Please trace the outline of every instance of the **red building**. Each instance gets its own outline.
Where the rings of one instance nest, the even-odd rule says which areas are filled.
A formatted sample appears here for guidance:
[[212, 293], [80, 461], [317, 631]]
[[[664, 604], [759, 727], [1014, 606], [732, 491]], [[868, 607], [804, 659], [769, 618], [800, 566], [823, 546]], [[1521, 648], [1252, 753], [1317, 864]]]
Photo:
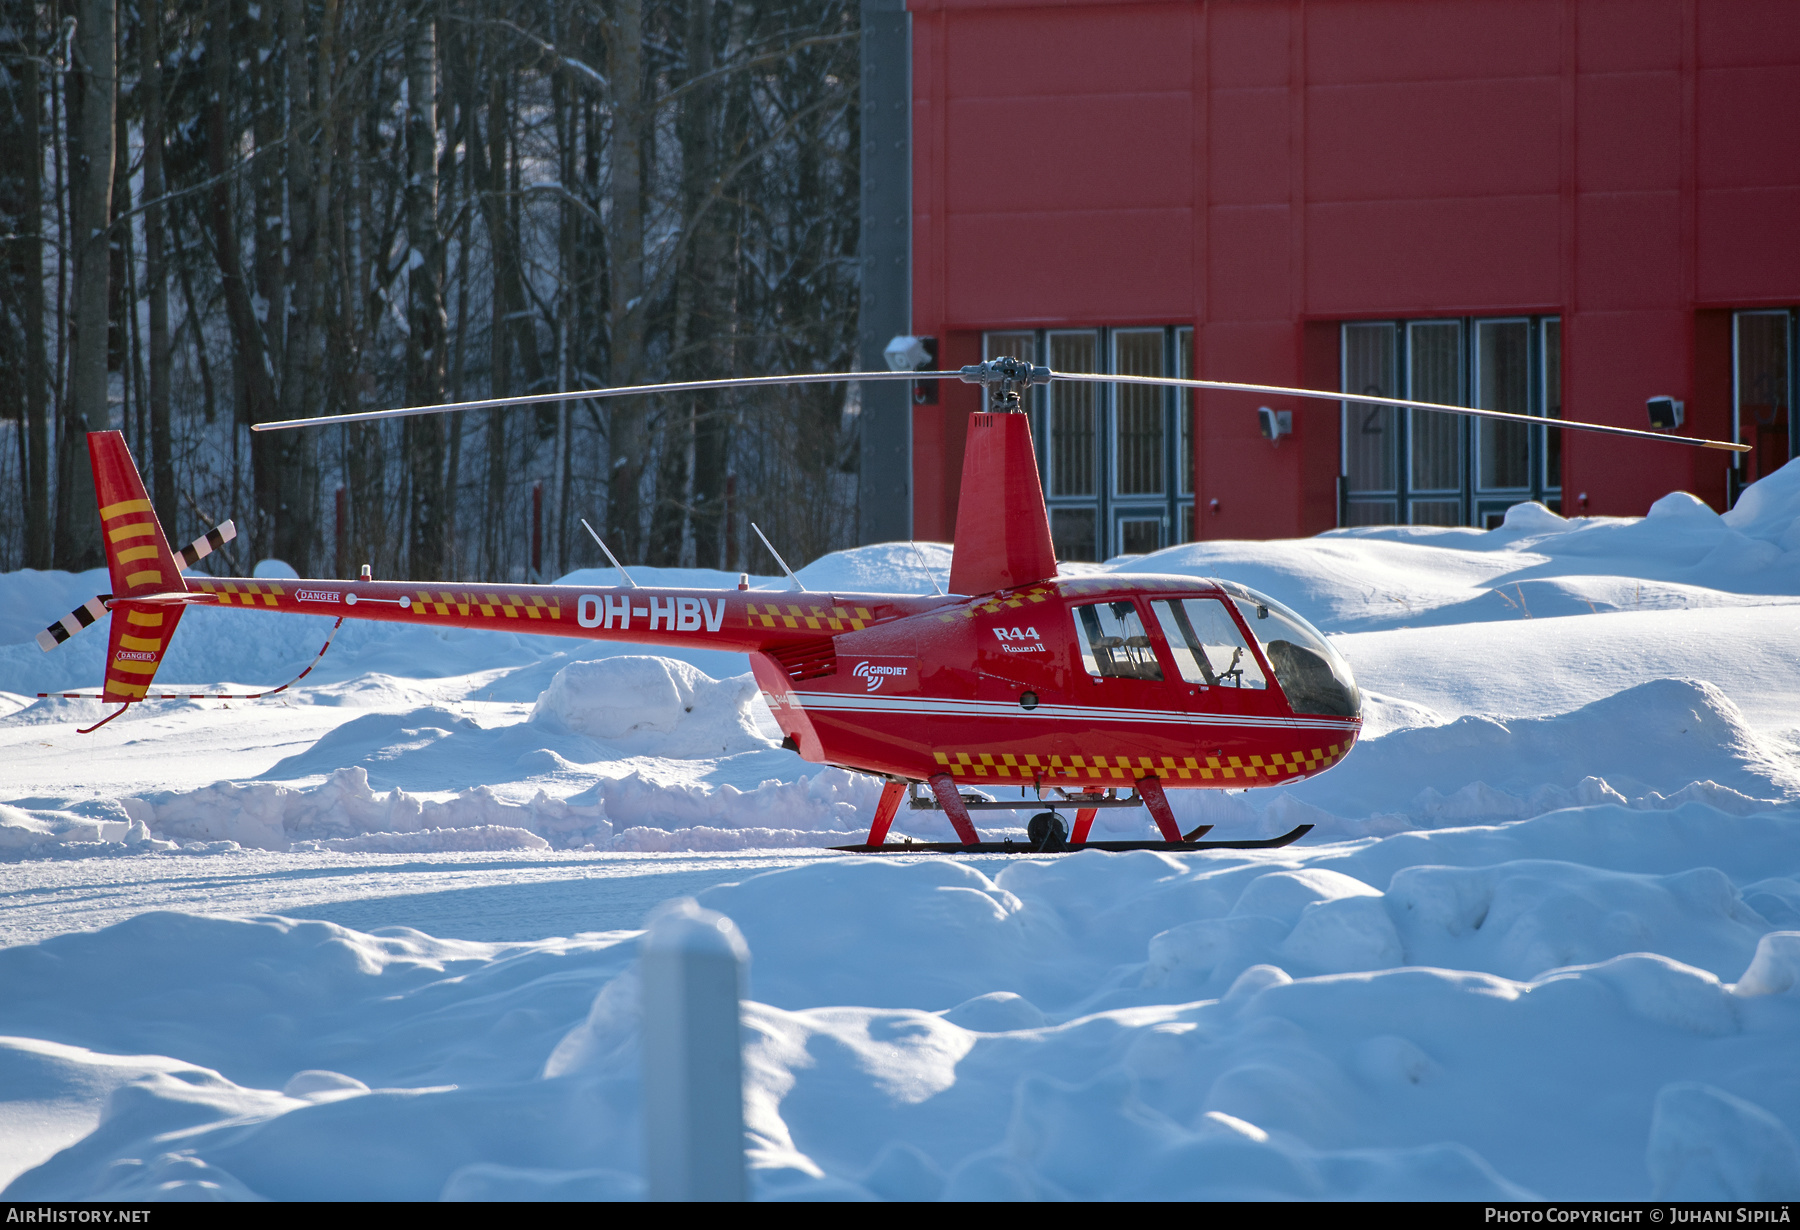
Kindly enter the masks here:
[[[1345, 523], [1491, 524], [1510, 504], [1535, 497], [1567, 513], [1639, 514], [1669, 489], [1689, 489], [1722, 509], [1740, 484], [1786, 461], [1800, 438], [1789, 419], [1800, 285], [1800, 5], [1791, 0], [1246, 0], [1065, 4], [1035, 0], [911, 0], [912, 330], [938, 340], [941, 367], [1014, 352], [1061, 369], [1162, 373], [1373, 392], [1645, 427], [1645, 399], [1666, 394], [1686, 402], [1685, 433], [1755, 442], [1735, 478], [1724, 454], [1323, 402], [1087, 391], [1038, 391], [1034, 425], [1060, 556], [1079, 560], [1199, 538], [1304, 535]], [[913, 408], [913, 534], [951, 536], [971, 386], [944, 385], [939, 403]], [[1293, 434], [1272, 443], [1258, 434], [1257, 406], [1292, 410]]]

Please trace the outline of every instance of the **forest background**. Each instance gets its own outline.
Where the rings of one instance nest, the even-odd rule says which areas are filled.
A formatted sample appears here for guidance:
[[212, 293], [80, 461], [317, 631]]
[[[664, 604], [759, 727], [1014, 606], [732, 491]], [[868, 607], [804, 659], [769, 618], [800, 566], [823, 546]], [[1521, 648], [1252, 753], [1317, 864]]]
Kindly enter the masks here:
[[93, 568], [102, 562], [85, 432], [123, 430], [171, 540], [177, 546], [230, 516], [243, 537], [207, 564], [242, 575], [256, 559], [281, 558], [304, 576], [352, 576], [365, 561], [380, 575], [523, 582], [602, 562], [579, 519], [595, 521], [626, 562], [768, 571], [748, 522], [771, 526], [789, 558], [808, 559], [856, 540], [857, 392], [843, 385], [574, 402], [277, 433], [248, 431], [262, 421], [606, 385], [851, 368], [858, 306], [858, 7], [844, 0], [129, 0], [0, 1], [0, 567]]

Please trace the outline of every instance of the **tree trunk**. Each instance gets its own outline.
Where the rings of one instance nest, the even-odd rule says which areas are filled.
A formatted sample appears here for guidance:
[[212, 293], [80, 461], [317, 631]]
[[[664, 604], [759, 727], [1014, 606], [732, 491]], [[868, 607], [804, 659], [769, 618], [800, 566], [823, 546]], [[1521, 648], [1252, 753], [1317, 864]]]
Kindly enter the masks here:
[[[508, 159], [506, 135], [511, 123], [505, 74], [495, 72], [491, 83], [487, 111], [488, 130], [485, 146], [472, 122], [469, 146], [480, 194], [484, 226], [488, 234], [492, 268], [491, 397], [503, 397], [513, 392], [512, 369], [515, 354], [525, 370], [528, 390], [540, 388], [544, 375], [534, 329], [528, 315], [512, 213], [507, 207]], [[508, 574], [505, 500], [510, 473], [507, 419], [511, 411], [500, 409], [487, 412], [488, 473], [484, 497], [484, 528], [483, 571], [490, 579], [505, 579]], [[473, 98], [473, 82], [467, 97]]]
[[[407, 233], [410, 250], [408, 273], [407, 403], [413, 406], [443, 402], [446, 321], [443, 294], [443, 247], [438, 231], [437, 108], [437, 53], [435, 25], [422, 14], [408, 28], [406, 45], [407, 103]], [[407, 454], [412, 487], [410, 571], [420, 579], [441, 578], [444, 566], [446, 514], [444, 484], [446, 433], [441, 415], [406, 418]]]
[[163, 160], [165, 129], [161, 57], [162, 37], [161, 14], [163, 0], [141, 0], [142, 27], [140, 35], [144, 195], [149, 204], [144, 216], [146, 267], [145, 293], [148, 299], [149, 331], [148, 381], [149, 447], [155, 510], [167, 533], [174, 534], [177, 512], [171, 433], [171, 343], [168, 318], [167, 207], [159, 202], [166, 190]]
[[[608, 46], [608, 75], [611, 85], [613, 130], [610, 151], [612, 189], [608, 225], [608, 251], [611, 276], [610, 385], [634, 384], [641, 370], [644, 341], [643, 163], [644, 115], [641, 84], [642, 0], [617, 0]], [[611, 471], [608, 487], [608, 533], [625, 560], [642, 559], [646, 537], [640, 494], [647, 442], [646, 406], [635, 397], [609, 401]]]
[[[691, 305], [686, 315], [685, 331], [690, 337], [687, 371], [692, 379], [734, 376], [727, 338], [734, 315], [729, 305], [731, 213], [717, 205], [700, 216], [713, 179], [723, 172], [726, 116], [721, 107], [723, 92], [717, 84], [699, 87], [686, 103], [683, 149], [684, 214], [698, 231], [689, 244], [690, 271], [686, 279]], [[684, 565], [690, 555], [710, 566], [718, 563], [724, 509], [729, 420], [718, 392], [698, 395], [691, 406], [688, 523], [682, 548]], [[690, 16], [689, 55], [696, 77], [713, 69], [713, 0], [695, 0]], [[748, 13], [734, 12], [724, 56], [727, 65], [742, 51], [739, 44]]]
[[14, 318], [5, 325], [9, 332], [5, 365], [21, 374], [19, 382], [5, 381], [9, 414], [21, 417], [24, 566], [47, 570], [52, 564], [49, 506], [47, 405], [48, 381], [44, 331], [44, 281], [42, 263], [43, 160], [42, 117], [38, 60], [42, 48], [35, 4], [14, 0], [7, 15], [15, 37], [5, 48], [10, 68], [5, 120], [0, 131], [0, 223], [16, 236], [0, 253], [6, 286], [3, 298]]
[[[321, 351], [318, 330], [313, 124], [306, 28], [306, 0], [281, 0], [280, 23], [286, 98], [285, 146], [287, 242], [285, 288], [285, 319], [272, 332], [282, 361], [277, 416], [285, 420], [315, 414]], [[274, 486], [274, 500], [261, 501], [278, 512], [269, 536], [272, 552], [306, 576], [314, 575], [313, 560], [321, 553], [318, 538], [318, 438], [313, 430], [299, 430], [256, 436], [254, 446], [264, 451], [261, 472]], [[258, 265], [278, 266], [281, 234], [265, 222], [258, 248], [269, 247], [271, 259]], [[276, 110], [273, 94], [264, 101], [269, 113]], [[278, 298], [271, 306], [272, 312], [283, 306]]]
[[114, 10], [110, 0], [79, 0], [70, 97], [71, 174], [74, 323], [70, 364], [70, 395], [64, 424], [57, 543], [57, 564], [74, 571], [100, 566], [102, 557], [92, 475], [87, 455], [85, 433], [110, 427], [108, 366], [109, 214], [113, 183], [116, 68]]
[[[267, 347], [244, 274], [231, 199], [231, 151], [236, 141], [228, 126], [229, 100], [234, 97], [234, 58], [230, 24], [230, 0], [210, 0], [206, 44], [206, 90], [205, 115], [207, 170], [214, 180], [209, 199], [214, 252], [233, 346], [236, 412], [233, 419], [234, 438], [239, 424], [272, 420], [275, 401]], [[281, 512], [273, 484], [258, 473], [255, 485], [258, 494], [257, 515], [249, 529], [253, 556], [267, 543], [267, 533]], [[271, 497], [273, 506], [262, 503], [265, 496]]]

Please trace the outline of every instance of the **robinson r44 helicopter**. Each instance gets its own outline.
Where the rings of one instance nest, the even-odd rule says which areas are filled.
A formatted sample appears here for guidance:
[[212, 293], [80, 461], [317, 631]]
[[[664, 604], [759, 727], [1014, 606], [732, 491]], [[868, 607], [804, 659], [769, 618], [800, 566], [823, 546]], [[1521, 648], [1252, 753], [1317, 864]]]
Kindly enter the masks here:
[[[259, 432], [561, 400], [798, 383], [952, 378], [987, 388], [989, 403], [969, 424], [948, 593], [929, 596], [808, 591], [772, 548], [792, 584], [787, 592], [640, 588], [628, 577], [617, 588], [374, 580], [366, 564], [358, 581], [183, 577], [182, 572], [236, 534], [230, 521], [178, 552], [171, 550], [120, 432], [91, 432], [88, 442], [113, 593], [98, 596], [38, 635], [46, 651], [112, 612], [103, 690], [49, 695], [101, 699], [121, 706], [84, 734], [142, 701], [215, 695], [150, 691], [182, 613], [193, 604], [312, 614], [381, 621], [511, 631], [745, 653], [788, 747], [808, 760], [882, 776], [886, 783], [865, 843], [838, 848], [862, 853], [1267, 848], [1298, 841], [1311, 825], [1265, 840], [1205, 840], [1209, 825], [1180, 831], [1165, 791], [1281, 785], [1324, 772], [1348, 755], [1361, 729], [1361, 699], [1348, 663], [1308, 621], [1273, 599], [1230, 581], [1147, 574], [1059, 577], [1022, 393], [1053, 381], [1153, 384], [1343, 401], [1341, 392], [1198, 380], [1058, 372], [1003, 357], [955, 371], [833, 373], [697, 381], [495, 399], [258, 424]], [[1361, 401], [1735, 451], [1745, 445], [1402, 399], [1362, 396]], [[1021, 810], [1020, 804], [970, 792], [1021, 787], [1049, 809], [1031, 818], [1026, 843], [982, 841], [972, 816], [983, 809]], [[887, 840], [900, 806], [943, 811], [960, 840], [951, 844]], [[1161, 840], [1090, 841], [1099, 808], [1146, 807]], [[1071, 830], [1057, 809], [1075, 812]]]

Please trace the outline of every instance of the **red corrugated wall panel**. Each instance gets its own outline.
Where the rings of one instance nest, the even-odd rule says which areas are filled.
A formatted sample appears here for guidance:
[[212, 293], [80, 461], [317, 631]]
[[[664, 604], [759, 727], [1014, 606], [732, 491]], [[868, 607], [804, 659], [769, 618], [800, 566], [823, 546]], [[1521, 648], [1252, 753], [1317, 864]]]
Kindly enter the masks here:
[[[1729, 431], [1729, 307], [1800, 304], [1800, 23], [1791, 0], [1202, 0], [1190, 3], [1084, 4], [942, 0], [915, 4], [915, 327], [974, 353], [981, 328], [1192, 322], [1202, 376], [1335, 384], [1335, 321], [1356, 318], [1562, 313], [1567, 413], [1636, 426], [1651, 394], [1687, 396], [1692, 426]], [[1335, 515], [1336, 413], [1330, 406], [1296, 405], [1296, 437], [1275, 449], [1255, 435], [1254, 398], [1206, 397], [1197, 436], [1197, 518], [1202, 536], [1266, 536], [1324, 529]], [[1675, 486], [1722, 498], [1724, 472], [1715, 456], [1570, 437], [1565, 448], [1568, 503], [1585, 490], [1591, 512], [1635, 513]], [[961, 459], [956, 422], [975, 402], [956, 395], [916, 435], [916, 468], [945, 468]], [[954, 518], [949, 482], [918, 480], [921, 528]]]

